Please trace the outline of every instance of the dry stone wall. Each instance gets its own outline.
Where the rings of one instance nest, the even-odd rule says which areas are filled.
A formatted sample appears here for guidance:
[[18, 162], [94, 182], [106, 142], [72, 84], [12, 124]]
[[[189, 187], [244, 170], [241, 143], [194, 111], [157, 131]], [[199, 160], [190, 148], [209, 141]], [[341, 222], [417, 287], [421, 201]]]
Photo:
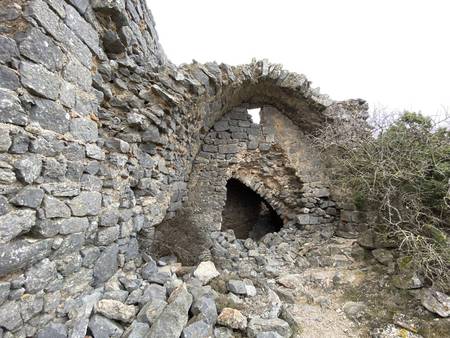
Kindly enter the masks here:
[[[174, 66], [166, 57], [159, 43], [152, 16], [143, 0], [0, 0], [0, 325], [6, 338], [32, 336], [54, 318], [71, 318], [70, 337], [84, 336], [85, 318], [70, 315], [75, 308], [89, 310], [98, 299], [96, 291], [121, 267], [130, 262], [139, 266], [143, 250], [153, 245], [155, 226], [189, 206], [194, 178], [201, 180], [199, 166], [209, 156], [217, 156], [212, 161], [218, 164], [239, 145], [219, 142], [212, 127], [221, 121], [239, 122], [225, 114], [242, 105], [274, 107], [307, 134], [328, 119], [341, 118], [356, 110], [363, 119], [367, 106], [361, 101], [335, 102], [312, 89], [304, 76], [284, 71], [281, 66], [262, 61], [235, 67], [214, 63]], [[274, 195], [269, 183], [261, 185], [260, 176], [241, 172], [236, 162], [235, 168], [213, 182], [223, 195], [223, 180], [233, 175], [266, 197], [284, 218], [291, 219], [306, 202], [290, 201], [289, 196]], [[281, 166], [282, 158], [293, 156], [268, 142], [258, 144], [260, 152], [243, 157], [248, 166], [260, 170], [263, 162], [278, 164], [266, 176], [301, 170], [300, 165], [291, 169]], [[248, 134], [236, 135], [237, 143], [251, 143]], [[294, 194], [298, 188], [306, 199], [305, 181], [287, 193]], [[297, 180], [297, 175], [286, 174], [281, 180]], [[210, 226], [215, 227], [217, 213], [213, 212]], [[201, 226], [197, 234], [206, 238]], [[257, 130], [251, 126], [239, 126], [248, 130]], [[204, 151], [210, 146], [218, 152]], [[143, 239], [139, 248], [138, 237]]]

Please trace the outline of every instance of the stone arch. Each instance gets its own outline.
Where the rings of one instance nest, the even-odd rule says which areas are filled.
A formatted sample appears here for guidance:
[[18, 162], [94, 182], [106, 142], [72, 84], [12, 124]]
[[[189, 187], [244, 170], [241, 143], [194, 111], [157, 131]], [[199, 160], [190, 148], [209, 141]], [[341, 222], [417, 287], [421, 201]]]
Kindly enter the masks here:
[[[200, 149], [193, 163], [186, 189], [185, 203], [168, 215], [165, 220], [157, 226], [155, 241], [158, 250], [161, 254], [174, 253], [186, 261], [194, 262], [208, 254], [211, 243], [210, 232], [221, 230], [222, 214], [226, 199], [226, 182], [231, 178], [238, 179], [268, 202], [285, 223], [297, 222], [297, 215], [306, 210], [305, 206], [320, 209], [321, 198], [314, 198], [308, 184], [313, 183], [318, 187], [318, 182], [304, 182], [298, 172], [303, 168], [296, 168], [288, 154], [289, 150], [275, 138], [276, 126], [263, 123], [258, 125], [252, 124], [246, 108], [248, 104], [231, 110], [215, 123], [208, 133], [203, 137]], [[262, 114], [283, 115], [276, 108], [264, 105]], [[330, 216], [325, 214], [315, 216], [315, 222], [331, 221], [321, 216]], [[328, 200], [328, 196], [321, 196]], [[311, 167], [310, 171], [316, 170]], [[312, 166], [309, 161], [307, 165]]]

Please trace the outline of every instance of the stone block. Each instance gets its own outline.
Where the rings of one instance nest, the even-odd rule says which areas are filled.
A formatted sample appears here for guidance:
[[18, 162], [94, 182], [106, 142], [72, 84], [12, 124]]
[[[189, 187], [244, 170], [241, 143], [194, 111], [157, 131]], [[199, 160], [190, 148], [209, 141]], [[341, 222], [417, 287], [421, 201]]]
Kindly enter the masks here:
[[8, 213], [6, 215], [0, 216], [0, 243], [5, 243], [23, 233], [28, 232], [35, 223], [36, 219], [36, 211], [28, 209], [22, 209], [20, 210], [15, 210]]
[[21, 81], [24, 87], [30, 90], [34, 94], [50, 99], [55, 100], [59, 97], [59, 95], [61, 84], [60, 78], [55, 74], [48, 71], [47, 69], [40, 65], [27, 62], [23, 61], [20, 65], [20, 71]]

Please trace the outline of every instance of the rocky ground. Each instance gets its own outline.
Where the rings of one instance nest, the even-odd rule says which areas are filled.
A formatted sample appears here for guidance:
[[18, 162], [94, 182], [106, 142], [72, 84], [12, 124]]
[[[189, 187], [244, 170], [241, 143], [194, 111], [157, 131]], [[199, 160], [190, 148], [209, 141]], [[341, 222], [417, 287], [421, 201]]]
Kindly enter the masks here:
[[190, 338], [213, 337], [221, 338], [230, 337], [270, 338], [287, 337], [448, 337], [450, 330], [450, 297], [424, 286], [419, 278], [404, 274], [399, 280], [399, 272], [395, 265], [395, 252], [384, 249], [373, 249], [374, 244], [367, 235], [359, 240], [351, 239], [337, 236], [331, 223], [307, 228], [286, 227], [277, 233], [268, 234], [257, 243], [250, 239], [244, 241], [236, 239], [232, 231], [214, 233], [215, 244], [211, 260], [202, 262], [196, 266], [184, 266], [173, 256], [163, 257], [156, 261], [146, 255], [143, 261], [129, 262], [102, 287], [85, 297], [65, 304], [70, 318], [69, 322], [53, 323], [38, 334], [39, 338], [76, 336], [87, 329], [87, 337], [103, 338], [110, 337], [177, 337]]

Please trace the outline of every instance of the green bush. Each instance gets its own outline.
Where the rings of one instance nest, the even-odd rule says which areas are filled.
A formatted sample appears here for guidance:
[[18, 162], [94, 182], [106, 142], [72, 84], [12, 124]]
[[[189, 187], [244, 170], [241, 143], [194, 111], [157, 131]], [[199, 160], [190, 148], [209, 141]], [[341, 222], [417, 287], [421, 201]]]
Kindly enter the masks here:
[[388, 124], [375, 124], [367, 126], [328, 124], [314, 139], [315, 144], [320, 148], [325, 159], [330, 162], [332, 180], [342, 190], [350, 193], [357, 208], [374, 210], [378, 216], [370, 222], [375, 230], [397, 242], [400, 254], [410, 258], [413, 266], [421, 275], [442, 289], [450, 290], [450, 247], [449, 243], [450, 221], [450, 133], [448, 129], [437, 127], [433, 120], [420, 114], [406, 112]]

